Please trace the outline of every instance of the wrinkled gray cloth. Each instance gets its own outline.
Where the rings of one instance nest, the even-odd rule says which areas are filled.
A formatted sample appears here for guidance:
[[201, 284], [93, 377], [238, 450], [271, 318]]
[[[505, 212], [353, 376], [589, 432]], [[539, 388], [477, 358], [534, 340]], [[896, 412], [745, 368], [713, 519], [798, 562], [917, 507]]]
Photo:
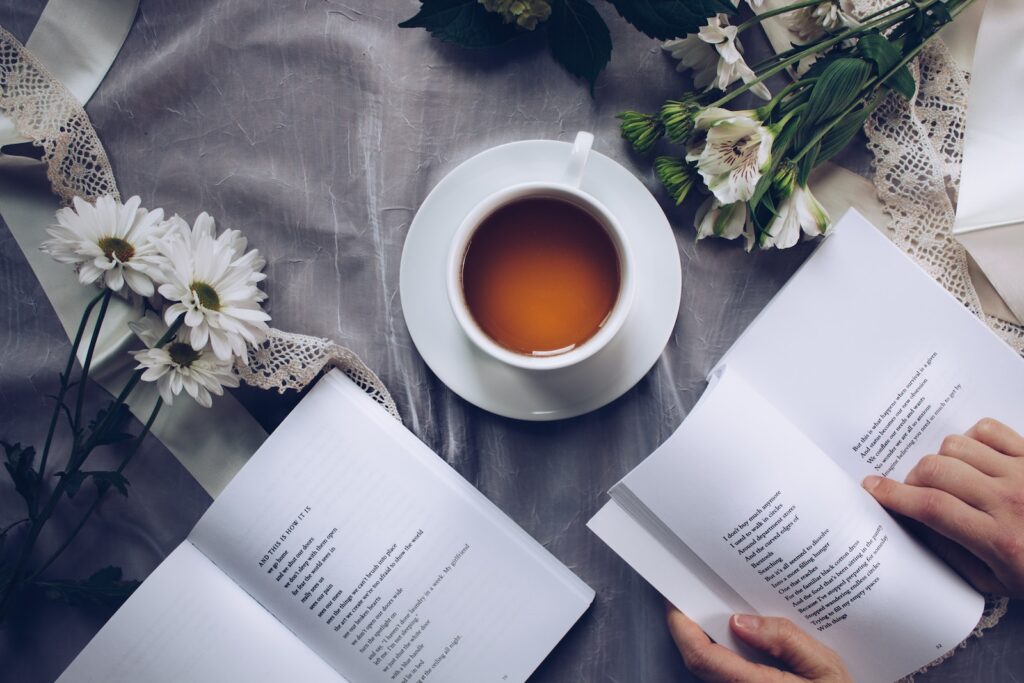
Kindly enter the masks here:
[[[601, 3], [615, 42], [614, 56], [593, 97], [555, 65], [536, 35], [495, 52], [468, 52], [433, 41], [422, 31], [395, 27], [418, 7], [414, 0], [314, 0], [292, 3], [250, 0], [146, 0], [117, 61], [87, 108], [108, 150], [123, 193], [190, 219], [205, 209], [224, 225], [241, 229], [267, 257], [269, 308], [279, 328], [329, 337], [355, 350], [388, 384], [407, 426], [597, 591], [596, 603], [539, 669], [533, 680], [540, 682], [604, 681], [657, 683], [690, 680], [664, 627], [663, 599], [584, 527], [606, 498], [605, 491], [672, 433], [703, 391], [705, 373], [810, 252], [806, 245], [783, 253], [747, 255], [734, 243], [693, 243], [692, 205], [670, 209], [645, 162], [632, 156], [619, 138], [614, 114], [625, 108], [650, 109], [687, 85], [654, 43], [628, 27]], [[633, 390], [608, 407], [586, 416], [552, 424], [532, 424], [498, 418], [463, 402], [430, 373], [410, 341], [397, 293], [402, 243], [415, 210], [431, 188], [458, 163], [495, 144], [534, 137], [570, 141], [580, 128], [597, 134], [596, 148], [635, 171], [662, 200], [676, 229], [683, 270], [682, 302], [676, 331], [659, 363]], [[120, 563], [130, 577], [143, 577], [184, 537], [210, 501], [165, 449], [151, 437], [129, 472], [132, 485], [129, 500], [111, 500], [57, 566], [53, 575], [85, 575], [106, 564]], [[41, 443], [53, 388], [69, 344], [8, 230], [0, 231], [0, 438]], [[54, 679], [101, 625], [104, 616], [32, 600], [0, 636], [0, 678], [17, 682]], [[1024, 669], [1024, 612], [1018, 604], [1000, 626], [922, 680], [1003, 681]], [[25, 40], [43, 6], [42, 0], [0, 0], [0, 23]], [[288, 411], [297, 397], [249, 391], [239, 396], [269, 429]], [[8, 481], [1, 481], [0, 520], [13, 515], [18, 502]], [[53, 526], [65, 531], [78, 517], [69, 514]], [[855, 155], [849, 165], [864, 170], [864, 157]], [[102, 401], [102, 391], [93, 387], [93, 409]]]

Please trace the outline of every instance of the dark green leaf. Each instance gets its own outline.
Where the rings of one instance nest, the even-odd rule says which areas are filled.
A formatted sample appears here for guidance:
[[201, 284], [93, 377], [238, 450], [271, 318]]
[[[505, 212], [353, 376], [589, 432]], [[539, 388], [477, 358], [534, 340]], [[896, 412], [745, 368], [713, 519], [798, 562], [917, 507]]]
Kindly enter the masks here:
[[807, 109], [804, 113], [804, 128], [812, 127], [818, 123], [826, 121], [850, 106], [858, 97], [862, 88], [871, 75], [871, 66], [862, 59], [847, 57], [834, 60], [825, 68], [820, 78], [813, 86]]
[[36, 581], [34, 586], [42, 590], [45, 597], [51, 600], [74, 606], [98, 607], [108, 609], [115, 609], [121, 605], [140, 584], [140, 582], [122, 580], [122, 571], [119, 567], [108, 566], [98, 571], [85, 580]]
[[797, 169], [797, 183], [801, 186], [806, 185], [812, 169], [817, 165], [816, 161], [820, 153], [821, 140], [813, 145], [801, 159]]
[[548, 21], [548, 41], [553, 57], [573, 75], [586, 80], [592, 93], [596, 79], [610, 59], [612, 50], [612, 42], [607, 26], [594, 7], [586, 0], [556, 0], [552, 4], [552, 13]]
[[652, 38], [663, 40], [675, 38], [694, 33], [705, 24], [708, 18], [718, 13], [735, 14], [735, 6], [727, 0], [610, 0], [620, 15], [639, 30]]
[[756, 207], [767, 194], [768, 189], [771, 187], [772, 181], [773, 171], [769, 169], [769, 172], [764, 173], [755, 187], [754, 193], [749, 201], [750, 205]]
[[413, 17], [399, 24], [403, 28], [424, 28], [433, 36], [443, 41], [470, 48], [491, 47], [504, 43], [521, 33], [514, 24], [504, 22], [499, 14], [487, 11], [477, 0], [421, 0], [421, 10]]
[[65, 472], [58, 472], [57, 475], [63, 479], [65, 483], [65, 492], [69, 498], [74, 498], [77, 494], [82, 484], [85, 481], [87, 474], [79, 470], [71, 473]]
[[[872, 32], [861, 37], [857, 46], [858, 51], [862, 56], [875, 64], [877, 75], [883, 76], [893, 70], [904, 57], [898, 46], [878, 33]], [[913, 97], [916, 88], [916, 84], [907, 66], [903, 65], [882, 82], [897, 91], [908, 100]]]
[[33, 516], [36, 512], [38, 487], [40, 476], [35, 467], [35, 448], [30, 446], [24, 448], [20, 443], [10, 444], [6, 442], [0, 442], [5, 451], [5, 467], [15, 487], [16, 491], [25, 501], [29, 516]]
[[109, 486], [114, 488], [122, 495], [127, 497], [129, 482], [123, 475], [115, 471], [91, 471], [86, 473], [93, 481], [102, 494]]
[[114, 413], [110, 420], [105, 420], [111, 406], [100, 411], [94, 420], [89, 423], [89, 428], [92, 433], [91, 438], [93, 446], [113, 444], [132, 438], [131, 434], [121, 431], [130, 418], [130, 411], [126, 404], [122, 403], [117, 405]]
[[867, 118], [881, 100], [877, 99], [850, 114], [828, 132], [821, 141], [820, 148], [816, 161], [816, 165], [826, 161], [847, 146], [861, 128]]

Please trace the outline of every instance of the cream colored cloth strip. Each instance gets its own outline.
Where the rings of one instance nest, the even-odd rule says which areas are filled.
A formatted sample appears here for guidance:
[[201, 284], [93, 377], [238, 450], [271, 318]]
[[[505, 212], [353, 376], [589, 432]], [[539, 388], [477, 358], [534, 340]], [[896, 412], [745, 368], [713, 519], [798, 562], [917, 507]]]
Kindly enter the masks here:
[[[73, 95], [83, 104], [95, 91], [118, 53], [137, 12], [137, 0], [53, 0], [47, 5], [27, 46], [52, 74], [63, 80]], [[212, 409], [203, 409], [185, 396], [161, 411], [151, 430], [210, 494], [215, 497], [266, 438], [266, 432], [230, 394], [215, 399]], [[38, 251], [59, 204], [51, 191], [44, 164], [23, 158], [0, 155], [0, 212], [46, 293], [69, 337], [74, 336], [86, 303], [94, 296], [94, 290], [80, 285], [72, 271]], [[136, 342], [126, 323], [138, 316], [126, 302], [116, 299], [111, 302], [94, 357], [92, 377], [113, 394], [119, 393], [132, 371], [132, 359], [124, 352]], [[146, 420], [157, 398], [154, 385], [137, 387], [128, 404], [138, 419]], [[1, 116], [0, 145], [19, 140], [10, 121]]]
[[[25, 46], [83, 105], [90, 98], [106, 74], [119, 51], [136, 15], [139, 0], [49, 0]], [[10, 118], [0, 115], [0, 145], [27, 141], [18, 135]]]

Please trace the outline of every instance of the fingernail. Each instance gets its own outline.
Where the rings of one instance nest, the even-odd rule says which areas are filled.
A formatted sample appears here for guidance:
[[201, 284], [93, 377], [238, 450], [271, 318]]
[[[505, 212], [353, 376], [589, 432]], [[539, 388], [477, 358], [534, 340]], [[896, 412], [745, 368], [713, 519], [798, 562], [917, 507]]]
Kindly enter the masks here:
[[733, 623], [735, 627], [741, 630], [752, 632], [757, 631], [760, 627], [762, 622], [761, 618], [755, 615], [746, 615], [738, 614], [733, 616]]
[[872, 475], [865, 478], [862, 483], [863, 488], [869, 492], [875, 489], [882, 481], [882, 477]]

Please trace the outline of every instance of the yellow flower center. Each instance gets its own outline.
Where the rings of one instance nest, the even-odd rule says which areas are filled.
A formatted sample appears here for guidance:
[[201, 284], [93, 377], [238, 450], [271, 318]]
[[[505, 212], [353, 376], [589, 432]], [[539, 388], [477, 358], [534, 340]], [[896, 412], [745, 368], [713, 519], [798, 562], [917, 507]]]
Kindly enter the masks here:
[[173, 362], [182, 367], [188, 367], [196, 360], [200, 357], [200, 353], [192, 348], [190, 344], [179, 342], [173, 342], [166, 348]]
[[218, 311], [221, 305], [216, 290], [207, 283], [197, 281], [191, 283], [190, 288], [198, 300], [200, 305], [207, 310]]
[[122, 263], [126, 262], [132, 258], [135, 252], [134, 248], [130, 243], [123, 239], [115, 237], [105, 237], [98, 240], [98, 245], [108, 259], [115, 259]]

